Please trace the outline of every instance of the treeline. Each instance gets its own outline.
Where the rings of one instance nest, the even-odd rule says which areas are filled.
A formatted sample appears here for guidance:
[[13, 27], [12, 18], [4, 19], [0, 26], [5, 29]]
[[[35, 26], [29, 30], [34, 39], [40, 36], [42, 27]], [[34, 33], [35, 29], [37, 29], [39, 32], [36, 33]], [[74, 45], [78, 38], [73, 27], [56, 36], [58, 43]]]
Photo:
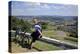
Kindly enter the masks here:
[[25, 20], [25, 22], [23, 19], [19, 19], [14, 16], [10, 16], [11, 26], [11, 30], [17, 30], [15, 29], [19, 28], [23, 31], [31, 32], [31, 29], [30, 28], [32, 27], [30, 23], [29, 22]]

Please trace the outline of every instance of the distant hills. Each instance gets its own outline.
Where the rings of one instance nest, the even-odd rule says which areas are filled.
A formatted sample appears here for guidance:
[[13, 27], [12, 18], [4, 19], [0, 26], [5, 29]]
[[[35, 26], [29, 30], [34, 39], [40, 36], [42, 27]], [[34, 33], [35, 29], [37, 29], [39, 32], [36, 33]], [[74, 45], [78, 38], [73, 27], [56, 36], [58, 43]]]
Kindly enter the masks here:
[[78, 18], [78, 16], [14, 16], [17, 18], [25, 20], [32, 20], [33, 18], [37, 18], [41, 20], [48, 21], [58, 21], [71, 20], [77, 20]]

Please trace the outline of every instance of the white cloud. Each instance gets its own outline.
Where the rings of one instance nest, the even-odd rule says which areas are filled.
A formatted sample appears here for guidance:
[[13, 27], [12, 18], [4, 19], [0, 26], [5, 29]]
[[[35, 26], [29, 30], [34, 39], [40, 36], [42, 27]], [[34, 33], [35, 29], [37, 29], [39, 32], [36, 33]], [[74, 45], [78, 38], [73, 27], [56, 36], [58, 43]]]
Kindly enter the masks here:
[[56, 6], [55, 5], [51, 6], [52, 8], [57, 9], [62, 9], [66, 7], [64, 6]]
[[41, 5], [40, 2], [36, 2], [35, 4], [40, 6]]
[[40, 6], [40, 2], [28, 2], [23, 4], [27, 5], [34, 6], [36, 5], [37, 7], [37, 5]]
[[50, 6], [46, 4], [44, 4], [45, 9], [46, 8], [50, 8]]
[[45, 8], [50, 9], [50, 6], [48, 4], [44, 4], [39, 7], [41, 8]]

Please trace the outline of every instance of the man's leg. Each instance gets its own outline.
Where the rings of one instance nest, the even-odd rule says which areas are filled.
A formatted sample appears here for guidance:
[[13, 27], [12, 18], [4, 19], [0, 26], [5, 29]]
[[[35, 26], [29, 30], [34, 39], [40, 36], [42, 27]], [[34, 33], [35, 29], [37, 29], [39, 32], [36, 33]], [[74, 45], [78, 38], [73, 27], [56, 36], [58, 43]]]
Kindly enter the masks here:
[[34, 46], [36, 39], [32, 39], [31, 44], [30, 42], [29, 49], [30, 49]]

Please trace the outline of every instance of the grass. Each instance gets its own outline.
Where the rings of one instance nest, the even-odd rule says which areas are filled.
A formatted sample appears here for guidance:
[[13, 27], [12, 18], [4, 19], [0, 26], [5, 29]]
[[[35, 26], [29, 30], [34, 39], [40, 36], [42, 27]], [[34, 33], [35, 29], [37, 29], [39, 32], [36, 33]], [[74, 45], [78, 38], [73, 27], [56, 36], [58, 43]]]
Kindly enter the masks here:
[[76, 44], [78, 44], [78, 39], [73, 37], [65, 37], [65, 39], [64, 37], [65, 41]]
[[43, 36], [44, 36], [56, 39], [61, 40], [65, 37], [63, 36], [61, 36], [57, 35], [56, 31], [52, 30], [47, 30], [49, 31], [43, 31]]
[[57, 50], [62, 50], [62, 48], [49, 44], [39, 41], [38, 40], [35, 44], [35, 47], [40, 49], [44, 51], [49, 51], [52, 50], [50, 51]]
[[52, 36], [56, 34], [55, 31], [51, 30], [45, 30], [47, 31], [42, 31], [43, 36]]
[[[47, 30], [42, 32], [43, 33], [43, 37], [44, 36], [56, 39], [63, 41], [70, 42], [70, 43], [77, 44], [78, 42], [77, 38], [71, 37], [68, 36], [63, 34], [62, 36], [60, 33], [60, 36], [57, 32], [59, 31], [51, 30]], [[65, 31], [64, 33], [66, 34]]]

